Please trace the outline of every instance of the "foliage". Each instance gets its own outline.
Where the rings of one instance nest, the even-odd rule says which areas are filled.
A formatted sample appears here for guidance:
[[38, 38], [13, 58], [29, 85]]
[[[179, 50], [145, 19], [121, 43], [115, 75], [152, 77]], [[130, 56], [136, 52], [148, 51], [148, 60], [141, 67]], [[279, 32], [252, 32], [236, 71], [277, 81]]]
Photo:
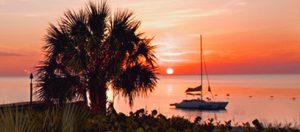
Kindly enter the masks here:
[[13, 109], [5, 108], [0, 110], [0, 130], [4, 132], [31, 132], [37, 128], [35, 125], [36, 121], [34, 119], [30, 119], [31, 115], [29, 112], [25, 112], [21, 110], [17, 109]]
[[154, 51], [155, 47], [151, 43], [152, 39], [145, 36], [144, 33], [137, 31], [142, 23], [135, 19], [133, 13], [127, 10], [118, 10], [112, 14], [110, 8], [105, 1], [100, 3], [92, 2], [88, 3], [86, 7], [78, 11], [68, 10], [61, 19], [59, 19], [57, 25], [50, 24], [46, 37], [45, 36], [46, 43], [43, 48], [45, 55], [45, 60], [41, 62], [41, 65], [37, 67], [38, 75], [37, 94], [40, 100], [54, 104], [62, 104], [78, 99], [87, 101], [87, 97], [89, 97], [93, 110], [97, 112], [105, 112], [106, 100], [106, 91], [110, 85], [117, 93], [129, 98], [129, 104], [132, 105], [133, 101], [136, 96], [144, 95], [152, 91], [156, 85], [158, 79], [155, 74], [156, 64], [156, 57]]
[[0, 127], [1, 131], [6, 132], [39, 132], [37, 131], [46, 132], [55, 132], [59, 131], [66, 132], [80, 132], [85, 129], [82, 127], [90, 116], [90, 112], [86, 107], [82, 107], [74, 105], [67, 105], [63, 108], [56, 106], [52, 107], [44, 111], [39, 110], [35, 110], [14, 108], [6, 108], [0, 111]]
[[251, 126], [248, 122], [241, 125], [232, 125], [230, 120], [223, 123], [218, 122], [216, 123], [212, 118], [205, 121], [201, 121], [201, 118], [196, 118], [194, 122], [190, 122], [189, 120], [176, 116], [169, 118], [161, 114], [158, 114], [156, 110], [154, 110], [149, 114], [143, 108], [133, 113], [132, 111], [128, 116], [122, 113], [118, 113], [108, 110], [107, 115], [93, 113], [86, 107], [72, 105], [68, 105], [63, 108], [59, 107], [53, 107], [43, 111], [39, 110], [5, 109], [0, 112], [0, 125], [1, 131], [8, 132], [26, 132], [33, 131], [37, 132], [42, 131], [48, 132], [52, 131], [63, 132], [68, 132], [85, 131], [89, 132], [106, 131], [135, 131], [139, 132], [150, 131], [156, 132], [157, 131], [167, 131], [169, 132], [184, 131], [188, 132], [193, 131], [205, 131], [209, 132], [214, 131], [243, 131], [250, 132], [261, 131], [284, 132], [299, 131], [299, 128], [294, 128], [290, 125], [264, 125], [257, 119], [253, 121]]

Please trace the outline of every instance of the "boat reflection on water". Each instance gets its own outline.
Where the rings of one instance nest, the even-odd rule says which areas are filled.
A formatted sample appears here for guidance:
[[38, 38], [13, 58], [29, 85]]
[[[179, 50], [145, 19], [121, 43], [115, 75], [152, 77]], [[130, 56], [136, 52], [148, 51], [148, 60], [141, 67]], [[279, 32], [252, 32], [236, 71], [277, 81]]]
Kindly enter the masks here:
[[194, 121], [199, 117], [204, 121], [210, 121], [208, 120], [213, 119], [215, 121], [223, 121], [221, 116], [229, 112], [225, 109], [212, 109], [208, 110], [200, 109], [190, 109], [180, 108], [170, 107], [170, 111], [177, 111], [175, 112], [180, 113], [182, 114], [177, 116], [185, 115], [184, 118], [191, 120], [189, 121]]

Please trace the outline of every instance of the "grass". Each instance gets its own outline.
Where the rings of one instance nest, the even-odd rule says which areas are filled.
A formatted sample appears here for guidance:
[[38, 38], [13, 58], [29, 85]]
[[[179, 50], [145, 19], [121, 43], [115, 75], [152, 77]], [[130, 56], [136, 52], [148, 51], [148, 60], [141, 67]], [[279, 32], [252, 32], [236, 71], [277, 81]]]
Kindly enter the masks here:
[[117, 131], [135, 131], [139, 132], [150, 131], [156, 132], [157, 131], [166, 131], [170, 132], [181, 131], [179, 132], [188, 131], [186, 132], [195, 131], [249, 131], [277, 131], [279, 132], [284, 131], [288, 132], [293, 131], [299, 131], [299, 129], [291, 126], [293, 124], [285, 124], [287, 125], [277, 124], [273, 125], [269, 124], [263, 124], [257, 119], [251, 122], [243, 123], [240, 125], [232, 125], [232, 121], [227, 121], [223, 123], [219, 122], [215, 123], [213, 119], [210, 119], [203, 121], [201, 117], [198, 117], [192, 122], [182, 117], [175, 116], [168, 118], [154, 110], [149, 113], [143, 109], [138, 110], [135, 112], [130, 112], [128, 116], [122, 113], [117, 113], [110, 107], [106, 115], [96, 114], [91, 113], [89, 109], [85, 107], [73, 105], [67, 105], [64, 107], [52, 107], [45, 110], [36, 110], [14, 109], [9, 108], [0, 110], [0, 130], [4, 132], [76, 132], [80, 132]]

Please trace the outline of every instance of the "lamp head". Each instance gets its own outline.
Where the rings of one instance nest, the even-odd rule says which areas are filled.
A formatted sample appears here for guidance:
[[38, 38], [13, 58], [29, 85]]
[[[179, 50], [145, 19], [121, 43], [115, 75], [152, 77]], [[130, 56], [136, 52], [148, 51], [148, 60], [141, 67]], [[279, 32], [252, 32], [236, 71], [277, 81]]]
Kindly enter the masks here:
[[33, 79], [33, 74], [31, 73], [29, 78], [32, 79]]

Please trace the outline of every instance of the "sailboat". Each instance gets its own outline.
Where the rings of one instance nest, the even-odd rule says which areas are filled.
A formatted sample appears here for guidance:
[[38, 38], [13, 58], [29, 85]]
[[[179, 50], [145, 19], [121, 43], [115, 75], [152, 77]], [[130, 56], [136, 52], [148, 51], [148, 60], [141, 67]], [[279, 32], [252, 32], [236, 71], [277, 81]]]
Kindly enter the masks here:
[[[204, 60], [204, 64], [205, 64], [205, 63], [202, 50], [202, 35], [200, 35], [200, 58], [201, 64], [200, 69], [201, 75], [201, 82], [200, 86], [195, 87], [186, 89], [185, 93], [189, 95], [200, 96], [200, 98], [185, 100], [184, 100], [179, 103], [170, 104], [171, 106], [175, 106], [177, 108], [190, 109], [209, 110], [224, 110], [226, 107], [228, 103], [227, 101], [215, 101], [209, 98], [206, 99], [208, 100], [204, 100], [203, 97], [203, 62]], [[212, 91], [211, 93], [211, 88], [209, 82], [208, 77], [207, 75], [208, 86], [208, 90], [211, 94], [213, 96]], [[205, 69], [206, 69], [206, 65], [205, 65]]]

